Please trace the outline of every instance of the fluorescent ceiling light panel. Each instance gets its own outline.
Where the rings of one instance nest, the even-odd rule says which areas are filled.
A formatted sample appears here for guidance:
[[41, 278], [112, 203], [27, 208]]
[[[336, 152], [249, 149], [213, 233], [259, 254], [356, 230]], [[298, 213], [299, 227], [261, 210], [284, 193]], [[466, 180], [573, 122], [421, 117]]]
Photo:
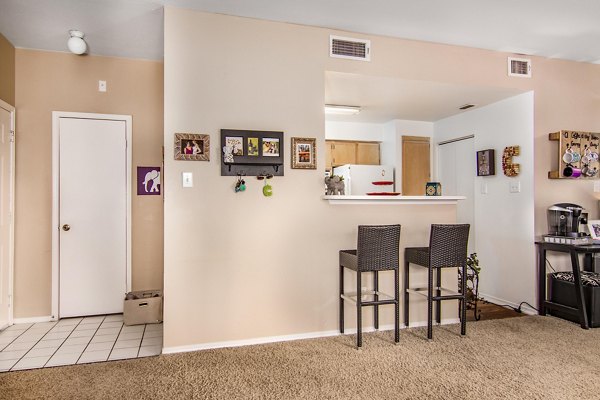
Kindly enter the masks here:
[[354, 106], [334, 105], [325, 105], [325, 113], [327, 114], [350, 115], [354, 115], [358, 114], [361, 110], [362, 109], [358, 106]]

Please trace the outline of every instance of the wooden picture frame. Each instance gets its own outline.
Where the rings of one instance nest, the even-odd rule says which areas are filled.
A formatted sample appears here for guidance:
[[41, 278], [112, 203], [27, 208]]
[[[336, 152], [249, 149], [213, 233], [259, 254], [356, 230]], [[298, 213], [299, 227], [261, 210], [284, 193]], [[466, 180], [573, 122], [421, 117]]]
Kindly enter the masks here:
[[488, 149], [486, 150], [477, 151], [477, 176], [490, 176], [495, 175], [495, 149]]
[[292, 155], [291, 160], [291, 169], [316, 169], [316, 138], [305, 138], [291, 137], [291, 151]]
[[590, 234], [593, 239], [600, 239], [600, 220], [588, 220], [587, 226]]
[[210, 161], [210, 136], [206, 134], [180, 133], [175, 133], [174, 148], [174, 156], [175, 160], [202, 161]]

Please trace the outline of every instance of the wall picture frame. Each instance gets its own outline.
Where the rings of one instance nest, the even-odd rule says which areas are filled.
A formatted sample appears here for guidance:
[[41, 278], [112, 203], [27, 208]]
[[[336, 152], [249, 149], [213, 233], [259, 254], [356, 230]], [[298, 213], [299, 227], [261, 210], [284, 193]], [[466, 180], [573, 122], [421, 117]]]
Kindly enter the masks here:
[[495, 149], [487, 149], [485, 150], [477, 151], [477, 176], [490, 176], [495, 175]]
[[174, 156], [175, 160], [200, 161], [210, 161], [210, 136], [206, 134], [182, 133], [175, 133], [174, 148]]
[[594, 239], [600, 239], [600, 220], [588, 220], [587, 226], [591, 237]]
[[307, 138], [291, 137], [291, 151], [292, 155], [291, 159], [292, 161], [291, 169], [316, 169], [316, 138]]

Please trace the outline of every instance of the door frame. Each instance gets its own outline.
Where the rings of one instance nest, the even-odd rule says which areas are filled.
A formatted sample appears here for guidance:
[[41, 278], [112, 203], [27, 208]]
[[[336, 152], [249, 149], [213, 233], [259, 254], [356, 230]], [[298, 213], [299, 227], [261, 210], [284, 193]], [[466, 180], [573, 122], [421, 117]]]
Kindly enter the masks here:
[[10, 197], [9, 210], [10, 226], [8, 250], [9, 251], [8, 280], [9, 312], [8, 319], [8, 326], [12, 325], [14, 322], [14, 238], [15, 223], [14, 219], [15, 197], [15, 159], [16, 111], [15, 107], [1, 100], [0, 101], [0, 108], [4, 109], [10, 113], [10, 128], [11, 132], [10, 147], [10, 168], [9, 199]]
[[129, 115], [121, 115], [52, 111], [52, 187], [53, 191], [52, 198], [52, 311], [51, 320], [57, 320], [60, 318], [59, 311], [59, 285], [60, 245], [59, 206], [59, 185], [60, 181], [59, 166], [59, 157], [60, 143], [59, 139], [60, 129], [60, 118], [88, 119], [101, 120], [123, 121], [126, 125], [126, 196], [127, 200], [126, 209], [127, 214], [126, 221], [126, 286], [127, 292], [131, 291], [132, 282], [131, 284], [132, 246], [131, 235], [132, 172], [132, 117]]

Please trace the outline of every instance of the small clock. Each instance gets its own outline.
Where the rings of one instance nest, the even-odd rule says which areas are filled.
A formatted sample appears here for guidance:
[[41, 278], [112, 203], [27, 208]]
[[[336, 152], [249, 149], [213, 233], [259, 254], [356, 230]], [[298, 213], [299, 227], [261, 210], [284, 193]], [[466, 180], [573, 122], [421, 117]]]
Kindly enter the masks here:
[[427, 182], [426, 187], [426, 192], [425, 192], [427, 196], [440, 196], [442, 195], [442, 191], [441, 184], [438, 182]]

